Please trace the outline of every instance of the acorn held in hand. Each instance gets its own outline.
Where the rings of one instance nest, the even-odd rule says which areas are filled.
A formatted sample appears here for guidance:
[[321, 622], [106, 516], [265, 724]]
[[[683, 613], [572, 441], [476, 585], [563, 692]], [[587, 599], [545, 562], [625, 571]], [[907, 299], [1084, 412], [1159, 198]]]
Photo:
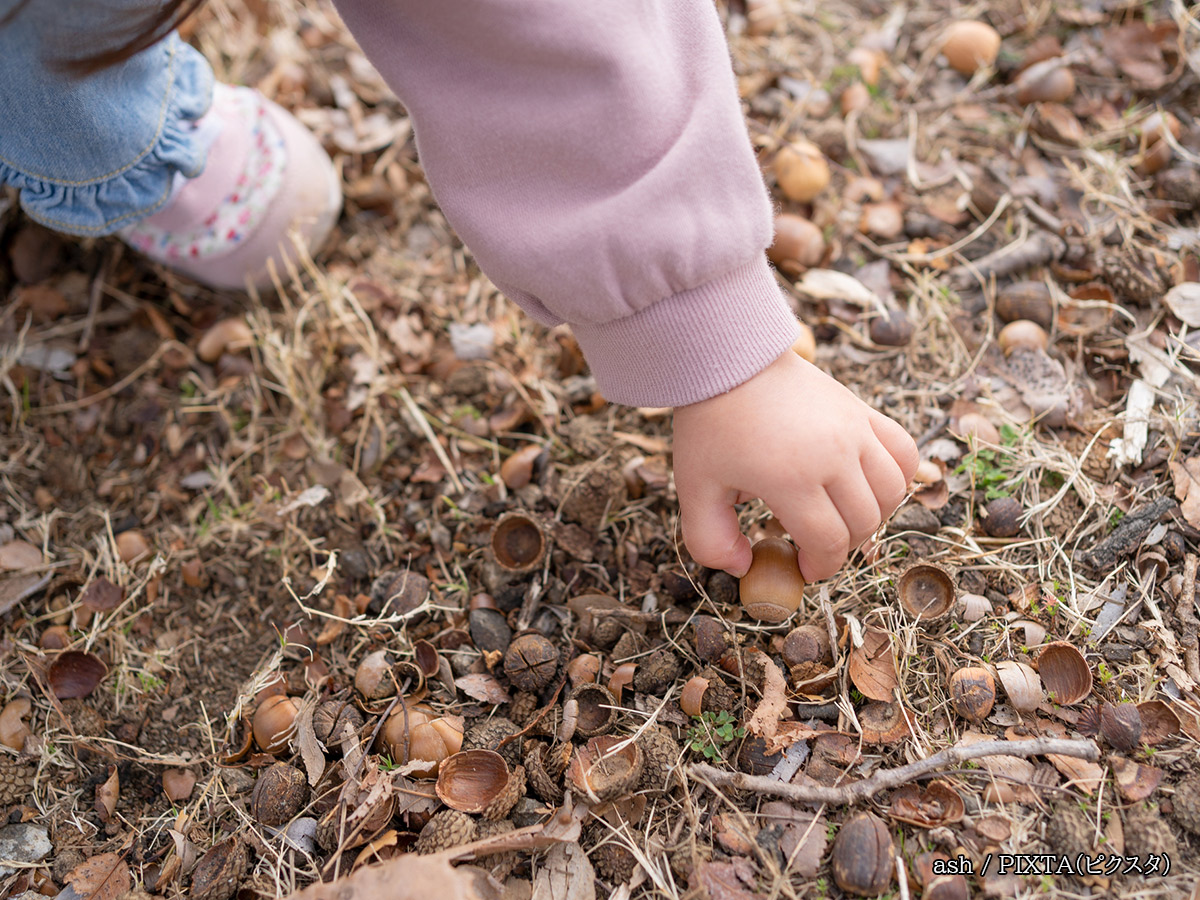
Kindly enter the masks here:
[[799, 568], [797, 550], [790, 541], [780, 538], [765, 538], [754, 544], [752, 564], [741, 580], [739, 588], [741, 604], [749, 615], [769, 623], [783, 622], [798, 609], [802, 601], [805, 582]]

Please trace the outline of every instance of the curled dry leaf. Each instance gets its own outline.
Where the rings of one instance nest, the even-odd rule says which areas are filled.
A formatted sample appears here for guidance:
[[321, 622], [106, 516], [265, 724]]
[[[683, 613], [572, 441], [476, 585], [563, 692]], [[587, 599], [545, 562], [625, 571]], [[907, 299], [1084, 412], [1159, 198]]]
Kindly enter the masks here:
[[112, 818], [119, 800], [120, 790], [118, 771], [116, 765], [108, 765], [108, 776], [105, 782], [96, 788], [95, 799], [95, 807], [102, 821], [106, 823]]
[[753, 886], [753, 870], [747, 865], [739, 866], [734, 862], [701, 862], [696, 868], [693, 874], [693, 880], [696, 885], [703, 888], [713, 900], [762, 900], [762, 895], [747, 889], [747, 885]]
[[124, 589], [114, 584], [105, 577], [101, 576], [91, 583], [83, 592], [80, 598], [82, 603], [88, 608], [97, 612], [107, 612], [112, 610], [120, 603], [124, 596]]
[[59, 654], [50, 665], [48, 675], [50, 687], [58, 699], [75, 699], [87, 697], [107, 674], [107, 666], [97, 657], [84, 651], [66, 651]]
[[896, 688], [899, 684], [889, 634], [881, 629], [869, 628], [864, 631], [862, 646], [853, 648], [849, 657], [849, 675], [855, 686], [863, 695], [873, 700], [890, 701]]
[[346, 594], [337, 594], [334, 598], [333, 604], [332, 617], [327, 619], [321, 631], [315, 639], [316, 645], [321, 646], [331, 643], [344, 632], [347, 625], [346, 619], [352, 618], [356, 612], [353, 601]]
[[131, 872], [129, 867], [118, 853], [110, 852], [94, 856], [75, 867], [66, 878], [67, 883], [71, 886], [76, 894], [84, 900], [118, 900], [129, 892], [132, 886]]
[[15, 750], [22, 750], [26, 740], [31, 733], [24, 720], [31, 712], [31, 700], [27, 697], [16, 697], [6, 705], [0, 713], [0, 743]]
[[454, 684], [472, 699], [491, 704], [501, 704], [510, 702], [511, 698], [499, 680], [493, 676], [486, 673], [470, 673], [455, 679]]
[[1137, 704], [1142, 720], [1142, 741], [1152, 746], [1157, 746], [1180, 732], [1180, 720], [1167, 704], [1159, 700], [1150, 700]]
[[965, 807], [961, 796], [944, 781], [934, 780], [923, 789], [917, 784], [905, 785], [892, 794], [889, 814], [894, 819], [924, 828], [929, 828], [956, 823], [961, 820], [965, 812]]
[[760, 652], [754, 657], [760, 661], [763, 675], [761, 686], [762, 698], [747, 722], [747, 728], [753, 734], [769, 739], [775, 736], [781, 716], [787, 710], [786, 681], [782, 673], [771, 659]]

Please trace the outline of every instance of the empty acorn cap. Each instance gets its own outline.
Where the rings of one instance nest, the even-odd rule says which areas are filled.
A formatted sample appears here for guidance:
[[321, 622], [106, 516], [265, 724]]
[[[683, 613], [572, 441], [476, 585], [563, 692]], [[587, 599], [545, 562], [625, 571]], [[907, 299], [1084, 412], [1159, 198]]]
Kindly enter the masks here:
[[710, 680], [700, 676], [694, 676], [685, 683], [682, 690], [680, 700], [680, 707], [688, 716], [700, 716], [703, 711], [703, 697], [709, 686]]
[[1043, 647], [1036, 660], [1036, 668], [1053, 701], [1061, 705], [1070, 705], [1078, 702], [1090, 694], [1093, 682], [1090, 668], [1080, 651], [1068, 642], [1053, 642]]
[[607, 733], [615, 723], [617, 714], [616, 701], [611, 692], [604, 686], [594, 683], [584, 683], [575, 688], [571, 696], [577, 703], [576, 735], [587, 738]]
[[502, 756], [494, 751], [482, 749], [460, 751], [442, 762], [435, 788], [438, 797], [451, 809], [474, 814], [483, 812], [509, 791], [510, 771]]
[[956, 600], [956, 591], [952, 576], [944, 567], [933, 563], [917, 563], [908, 567], [897, 581], [896, 590], [899, 601], [908, 614], [915, 618], [930, 620], [942, 617], [954, 607]]
[[540, 566], [545, 556], [546, 548], [545, 533], [537, 519], [523, 511], [515, 510], [506, 513], [496, 522], [491, 534], [491, 547], [496, 560], [500, 567], [510, 572], [519, 573], [531, 571]]
[[798, 609], [802, 601], [805, 582], [799, 568], [796, 548], [791, 542], [781, 538], [764, 538], [753, 545], [753, 558], [750, 568], [740, 580], [739, 590], [741, 606], [753, 617], [771, 623], [783, 622]]
[[578, 794], [594, 802], [610, 800], [634, 788], [641, 776], [643, 767], [643, 756], [637, 743], [625, 737], [608, 735], [591, 738], [587, 744], [576, 749], [567, 771], [567, 778], [570, 786]]

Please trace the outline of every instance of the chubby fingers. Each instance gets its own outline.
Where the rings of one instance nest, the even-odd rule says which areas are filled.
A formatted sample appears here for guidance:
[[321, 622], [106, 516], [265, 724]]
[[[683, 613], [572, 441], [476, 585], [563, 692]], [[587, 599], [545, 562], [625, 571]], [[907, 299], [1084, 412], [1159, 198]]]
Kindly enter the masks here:
[[872, 411], [870, 418], [871, 427], [880, 442], [899, 467], [907, 485], [915, 475], [919, 459], [919, 451], [913, 438], [894, 420], [876, 411]]
[[819, 490], [798, 501], [789, 497], [786, 502], [772, 503], [770, 498], [765, 498], [785, 529], [799, 548], [799, 564], [806, 581], [811, 582], [829, 577], [836, 573], [846, 559], [852, 545], [850, 530], [834, 502], [825, 490]]
[[749, 569], [752, 553], [749, 541], [741, 532], [734, 504], [735, 493], [717, 488], [687, 484], [680, 486], [677, 480], [678, 496], [682, 521], [683, 539], [692, 558], [708, 568], [722, 569], [739, 578]]

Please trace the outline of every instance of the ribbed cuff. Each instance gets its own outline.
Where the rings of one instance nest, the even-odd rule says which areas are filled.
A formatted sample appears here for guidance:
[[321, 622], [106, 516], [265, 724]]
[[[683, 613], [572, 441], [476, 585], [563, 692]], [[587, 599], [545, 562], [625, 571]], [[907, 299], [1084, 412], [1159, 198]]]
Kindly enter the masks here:
[[694, 289], [675, 294], [631, 316], [602, 324], [571, 324], [605, 399], [616, 403], [638, 406], [683, 406], [724, 393], [753, 377], [787, 350], [798, 336], [797, 323], [764, 256]]

